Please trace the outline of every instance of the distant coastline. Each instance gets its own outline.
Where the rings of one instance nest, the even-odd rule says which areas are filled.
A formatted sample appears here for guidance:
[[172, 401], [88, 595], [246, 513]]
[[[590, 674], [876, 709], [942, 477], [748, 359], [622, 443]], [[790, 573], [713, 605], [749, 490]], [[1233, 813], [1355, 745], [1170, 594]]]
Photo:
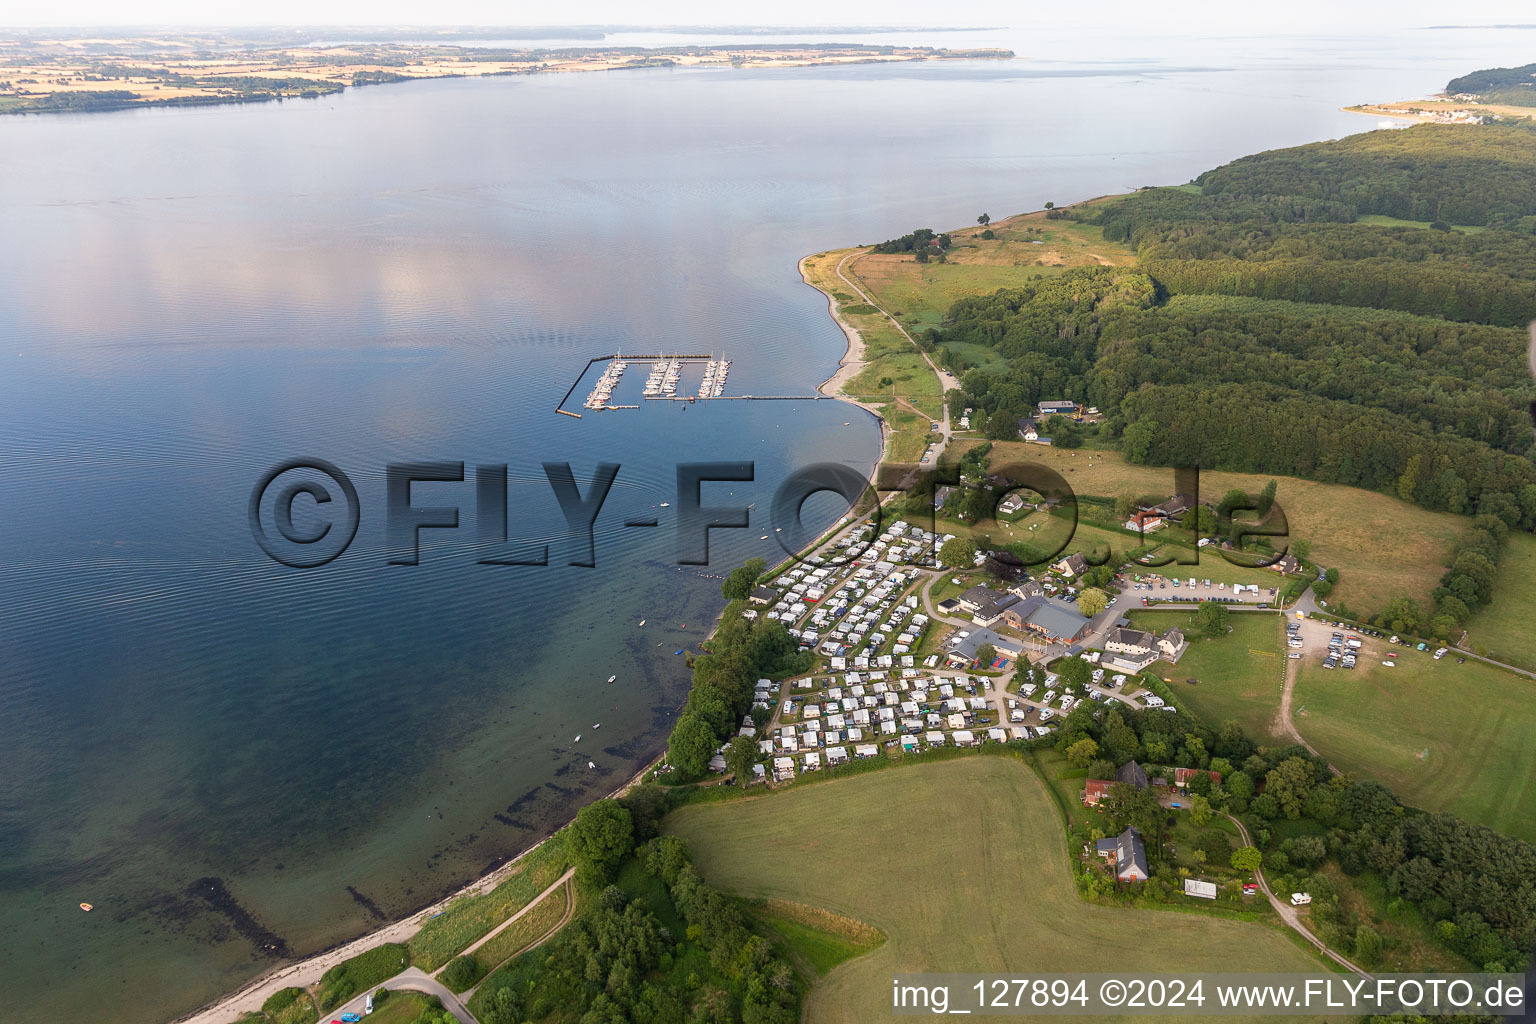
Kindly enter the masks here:
[[90, 113], [152, 107], [202, 106], [319, 98], [357, 87], [432, 79], [686, 67], [781, 68], [942, 60], [1014, 58], [1011, 50], [843, 43], [750, 43], [653, 47], [581, 46], [560, 48], [463, 46], [432, 42], [350, 42], [336, 45], [288, 44], [234, 47], [231, 40], [211, 41], [202, 37], [91, 39], [0, 36], [0, 114]]

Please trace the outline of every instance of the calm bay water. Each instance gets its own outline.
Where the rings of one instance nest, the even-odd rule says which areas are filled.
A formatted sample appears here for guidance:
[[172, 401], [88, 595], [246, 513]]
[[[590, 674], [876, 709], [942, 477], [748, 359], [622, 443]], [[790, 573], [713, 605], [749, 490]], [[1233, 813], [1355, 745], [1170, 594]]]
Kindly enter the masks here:
[[[405, 84], [283, 105], [0, 120], [0, 794], [0, 983], [12, 1020], [165, 1021], [274, 965], [278, 948], [301, 956], [415, 909], [531, 843], [659, 750], [688, 680], [677, 650], [698, 640], [720, 608], [716, 575], [754, 554], [780, 555], [762, 509], [791, 468], [827, 459], [867, 468], [879, 452], [874, 420], [834, 401], [675, 405], [572, 419], [551, 411], [589, 357], [617, 350], [724, 352], [733, 393], [809, 394], [842, 356], [842, 337], [794, 268], [808, 252], [1155, 183], [1176, 182], [1240, 154], [1373, 128], [1338, 105], [1426, 93], [1469, 68], [1523, 61], [1524, 33], [1416, 33], [1361, 39], [1200, 40], [1076, 39], [1000, 32], [941, 45], [1009, 45], [1030, 60], [771, 71], [656, 71]], [[459, 504], [465, 528], [426, 534], [419, 567], [385, 565], [383, 466], [421, 458], [510, 465], [513, 534], [552, 541], [549, 568], [476, 566], [472, 483], [418, 486], [416, 504]], [[246, 530], [246, 498], [268, 466], [302, 454], [331, 460], [357, 481], [363, 512], [357, 542], [331, 566], [300, 572], [267, 561]], [[755, 483], [707, 485], [705, 503], [758, 503], [750, 531], [714, 531], [711, 567], [678, 569], [668, 509], [656, 531], [621, 526], [675, 497], [677, 461], [755, 460]], [[582, 481], [603, 461], [623, 466], [598, 525], [596, 568], [571, 568], [541, 461], [569, 461]]]

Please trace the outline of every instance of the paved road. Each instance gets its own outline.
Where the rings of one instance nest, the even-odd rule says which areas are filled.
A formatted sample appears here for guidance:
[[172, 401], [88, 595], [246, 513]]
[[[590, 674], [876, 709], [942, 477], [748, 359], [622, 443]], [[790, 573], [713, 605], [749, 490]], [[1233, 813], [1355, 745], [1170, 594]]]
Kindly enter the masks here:
[[[1281, 900], [1271, 890], [1261, 869], [1255, 869], [1255, 879], [1270, 903], [1285, 923], [1321, 952], [1348, 970], [1367, 978], [1372, 976], [1321, 941], [1301, 920], [1296, 908], [1290, 904], [1289, 899]], [[1245, 845], [1254, 845], [1244, 824], [1234, 816], [1227, 816], [1238, 828]]]
[[[417, 968], [411, 967], [385, 982], [380, 986], [391, 991], [412, 991], [434, 996], [440, 999], [444, 1007], [462, 1024], [480, 1024], [459, 998], [434, 978]], [[335, 1019], [346, 1013], [363, 1014], [368, 996], [374, 989], [369, 992], [359, 996], [345, 1004], [328, 1012], [329, 1019]]]

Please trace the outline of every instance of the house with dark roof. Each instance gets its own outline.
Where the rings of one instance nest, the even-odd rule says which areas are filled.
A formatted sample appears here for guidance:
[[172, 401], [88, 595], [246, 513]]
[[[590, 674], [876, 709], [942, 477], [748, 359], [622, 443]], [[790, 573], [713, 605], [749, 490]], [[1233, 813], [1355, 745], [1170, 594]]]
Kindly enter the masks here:
[[778, 592], [773, 588], [764, 586], [754, 588], [750, 592], [749, 599], [751, 603], [755, 604], [764, 605], [770, 604], [777, 600], [778, 596]]
[[1133, 827], [1129, 827], [1117, 837], [1097, 840], [1096, 852], [1111, 864], [1118, 880], [1129, 882], [1144, 882], [1150, 877], [1143, 840], [1138, 830]]
[[1301, 562], [1294, 556], [1288, 553], [1270, 565], [1269, 568], [1281, 574], [1289, 574], [1301, 571]]
[[977, 609], [972, 616], [974, 624], [991, 627], [1001, 620], [1009, 609], [1020, 604], [1020, 600], [1017, 596], [1009, 593], [999, 595], [994, 601]]
[[1175, 627], [1168, 630], [1160, 637], [1146, 631], [1118, 625], [1105, 634], [1104, 649], [1110, 667], [1139, 672], [1161, 658], [1175, 663], [1189, 646], [1181, 631]]
[[1169, 518], [1180, 515], [1194, 506], [1195, 502], [1193, 496], [1183, 493], [1176, 493], [1164, 502], [1144, 509], [1164, 518]]
[[1018, 420], [1018, 428], [1021, 439], [1028, 441], [1034, 441], [1039, 438], [1038, 427], [1034, 419], [1025, 417]]
[[1140, 790], [1148, 788], [1149, 784], [1148, 778], [1143, 768], [1133, 759], [1121, 767], [1117, 773], [1117, 781], [1131, 786], [1136, 789]]
[[982, 607], [992, 604], [1005, 596], [1003, 593], [979, 584], [968, 589], [956, 597], [960, 611], [973, 614]]
[[1051, 568], [1069, 578], [1074, 578], [1083, 574], [1089, 567], [1082, 553], [1074, 553], [1051, 565]]

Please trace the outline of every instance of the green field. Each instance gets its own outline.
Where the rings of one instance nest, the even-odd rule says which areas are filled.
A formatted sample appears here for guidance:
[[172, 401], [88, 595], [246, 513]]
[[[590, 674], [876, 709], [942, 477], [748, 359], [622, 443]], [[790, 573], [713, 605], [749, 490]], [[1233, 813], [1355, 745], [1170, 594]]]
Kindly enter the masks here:
[[[1190, 640], [1190, 647], [1175, 666], [1159, 661], [1149, 670], [1175, 680], [1171, 685], [1180, 699], [1213, 730], [1228, 719], [1237, 721], [1257, 743], [1274, 743], [1271, 724], [1281, 698], [1287, 649], [1282, 638], [1283, 628], [1279, 613], [1233, 612], [1227, 617], [1231, 632], [1221, 638], [1209, 639], [1198, 637], [1190, 611], [1134, 611], [1128, 616], [1137, 628], [1160, 632], [1177, 625]], [[1189, 677], [1200, 680], [1195, 686], [1185, 682]]]
[[666, 827], [686, 840], [704, 878], [732, 893], [805, 902], [871, 924], [889, 937], [877, 950], [834, 969], [807, 995], [805, 1019], [810, 1024], [864, 1022], [889, 1014], [891, 974], [898, 971], [1081, 971], [1085, 970], [1306, 971], [1321, 968], [1277, 926], [1130, 908], [1097, 906], [1079, 901], [1067, 866], [1064, 834], [1058, 812], [1037, 776], [1024, 763], [1000, 757], [974, 757], [880, 771], [751, 799], [685, 807], [669, 818]]
[[1527, 840], [1536, 840], [1536, 748], [1529, 740], [1536, 732], [1536, 682], [1471, 660], [1458, 665], [1453, 654], [1436, 663], [1428, 654], [1395, 647], [1400, 653], [1396, 668], [1382, 667], [1380, 655], [1360, 658], [1357, 670], [1323, 670], [1315, 657], [1304, 661], [1295, 689], [1296, 724], [1305, 738], [1342, 770], [1381, 781], [1404, 802], [1427, 810], [1446, 811]]
[[1498, 660], [1529, 667], [1536, 666], [1536, 629], [1532, 629], [1532, 618], [1536, 605], [1536, 535], [1522, 532], [1512, 532], [1501, 554], [1491, 603], [1474, 616], [1468, 626], [1470, 644]]

